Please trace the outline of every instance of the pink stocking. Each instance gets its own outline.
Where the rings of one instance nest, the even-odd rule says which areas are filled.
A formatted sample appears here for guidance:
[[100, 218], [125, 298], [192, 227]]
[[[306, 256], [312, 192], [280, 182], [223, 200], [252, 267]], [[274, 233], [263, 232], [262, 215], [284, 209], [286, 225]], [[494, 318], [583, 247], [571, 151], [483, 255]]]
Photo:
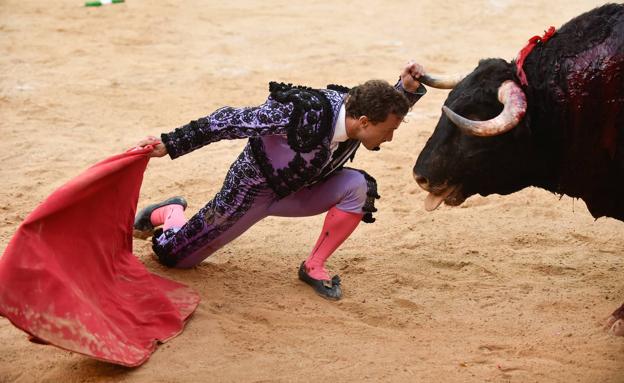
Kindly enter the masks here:
[[170, 228], [181, 228], [187, 221], [187, 220], [184, 214], [184, 209], [182, 205], [174, 204], [170, 204], [172, 205], [167, 205], [154, 210], [150, 217], [151, 223], [155, 226], [163, 225], [163, 230], [166, 230]]
[[325, 262], [331, 255], [350, 235], [358, 225], [363, 215], [359, 213], [351, 213], [340, 210], [334, 206], [326, 214], [322, 231], [313, 250], [305, 262], [306, 271], [312, 278], [320, 280], [329, 280], [331, 279], [327, 271], [324, 267]]

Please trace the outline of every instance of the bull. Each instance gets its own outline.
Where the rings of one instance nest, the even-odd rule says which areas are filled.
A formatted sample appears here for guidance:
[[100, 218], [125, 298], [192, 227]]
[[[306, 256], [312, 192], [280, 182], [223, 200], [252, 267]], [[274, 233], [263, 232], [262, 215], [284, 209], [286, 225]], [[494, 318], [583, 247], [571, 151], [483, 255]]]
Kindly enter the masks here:
[[[606, 216], [624, 221], [624, 4], [606, 4], [572, 19], [555, 32], [553, 27], [543, 38], [534, 37], [512, 62], [495, 58], [481, 60], [475, 70], [461, 79], [437, 78], [425, 74], [420, 81], [437, 88], [452, 88], [443, 106], [443, 112], [432, 135], [419, 155], [413, 170], [414, 179], [428, 194], [424, 201], [426, 210], [435, 210], [442, 202], [455, 207], [472, 195], [509, 194], [530, 186], [536, 186], [558, 194], [583, 199], [594, 218]], [[610, 316], [607, 325], [616, 335], [624, 336], [624, 304]]]

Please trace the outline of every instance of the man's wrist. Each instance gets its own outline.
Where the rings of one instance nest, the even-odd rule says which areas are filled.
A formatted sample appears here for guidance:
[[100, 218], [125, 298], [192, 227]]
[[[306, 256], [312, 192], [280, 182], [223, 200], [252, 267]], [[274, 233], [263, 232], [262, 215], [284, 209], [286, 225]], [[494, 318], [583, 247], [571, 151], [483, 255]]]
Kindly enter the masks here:
[[426, 90], [422, 84], [422, 83], [418, 82], [418, 86], [414, 89], [408, 89], [404, 84], [401, 77], [400, 76], [398, 83], [399, 86], [404, 92], [409, 93], [415, 95], [424, 95], [426, 92]]

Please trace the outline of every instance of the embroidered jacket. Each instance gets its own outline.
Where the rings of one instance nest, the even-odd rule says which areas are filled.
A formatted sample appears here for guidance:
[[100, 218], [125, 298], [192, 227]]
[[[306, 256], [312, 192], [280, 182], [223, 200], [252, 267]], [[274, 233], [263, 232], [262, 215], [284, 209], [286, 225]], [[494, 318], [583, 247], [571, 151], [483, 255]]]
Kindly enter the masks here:
[[[352, 159], [360, 143], [352, 138], [340, 144], [337, 150], [332, 154], [330, 146], [340, 108], [344, 102], [348, 89], [340, 86], [328, 86], [328, 89], [314, 89], [287, 84], [271, 82], [269, 86], [270, 95], [265, 103], [257, 107], [239, 108], [223, 107], [207, 117], [201, 118], [161, 136], [162, 141], [173, 159], [213, 142], [226, 139], [249, 138], [248, 146], [268, 184], [278, 196], [284, 197], [306, 186], [325, 178], [343, 166], [350, 157]], [[416, 93], [407, 92], [399, 81], [394, 87], [407, 96], [411, 106], [427, 92], [422, 84]]]

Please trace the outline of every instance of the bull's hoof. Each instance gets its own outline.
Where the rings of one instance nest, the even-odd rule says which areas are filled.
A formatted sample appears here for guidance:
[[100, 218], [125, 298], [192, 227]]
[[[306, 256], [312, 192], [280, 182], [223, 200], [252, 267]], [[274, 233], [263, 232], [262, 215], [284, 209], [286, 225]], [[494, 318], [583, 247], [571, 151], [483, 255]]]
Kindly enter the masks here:
[[614, 311], [608, 319], [604, 327], [606, 331], [616, 336], [624, 336], [624, 304]]

